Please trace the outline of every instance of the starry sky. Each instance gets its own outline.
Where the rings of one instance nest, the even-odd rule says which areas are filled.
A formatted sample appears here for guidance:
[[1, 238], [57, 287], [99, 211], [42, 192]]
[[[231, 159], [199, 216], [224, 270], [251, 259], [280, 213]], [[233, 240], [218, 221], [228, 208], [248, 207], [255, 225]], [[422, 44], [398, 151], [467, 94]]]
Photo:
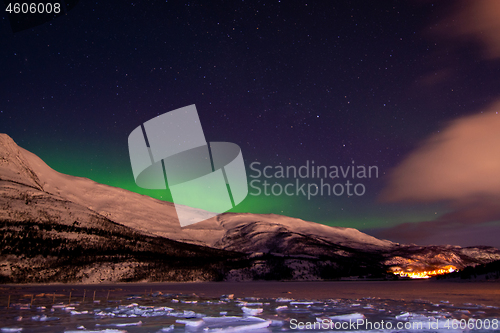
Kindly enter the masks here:
[[[281, 196], [249, 195], [233, 212], [276, 213], [334, 226], [353, 227], [393, 241], [423, 244], [499, 245], [500, 197], [500, 152], [492, 142], [500, 142], [497, 117], [499, 91], [500, 26], [496, 23], [500, 8], [496, 0], [460, 1], [247, 1], [201, 1], [80, 1], [67, 13], [41, 25], [15, 32], [5, 10], [0, 21], [0, 132], [9, 134], [17, 144], [39, 156], [55, 170], [170, 201], [169, 191], [143, 190], [134, 183], [126, 140], [133, 129], [153, 117], [195, 103], [207, 141], [227, 141], [240, 145], [249, 176], [251, 162], [260, 162], [262, 166], [303, 166], [308, 160], [324, 166], [377, 165], [380, 177], [361, 180], [367, 191], [361, 196]], [[288, 179], [272, 179], [272, 183], [288, 184]]]

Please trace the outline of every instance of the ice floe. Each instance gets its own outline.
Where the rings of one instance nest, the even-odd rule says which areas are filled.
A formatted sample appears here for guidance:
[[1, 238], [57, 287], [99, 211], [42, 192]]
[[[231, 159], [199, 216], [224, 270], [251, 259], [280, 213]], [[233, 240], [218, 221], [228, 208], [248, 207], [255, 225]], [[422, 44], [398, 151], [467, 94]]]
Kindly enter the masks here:
[[242, 310], [245, 314], [251, 315], [255, 315], [259, 314], [263, 312], [263, 309], [261, 308], [249, 308], [244, 306], [243, 305]]
[[235, 316], [224, 316], [222, 317], [206, 317], [196, 320], [178, 320], [175, 322], [184, 324], [188, 327], [192, 328], [196, 328], [204, 332], [222, 332], [226, 333], [233, 332], [246, 332], [265, 328], [270, 326], [273, 322], [270, 320], [266, 320], [258, 317], [250, 316], [245, 317]]
[[316, 317], [317, 321], [321, 321], [325, 319], [325, 318], [334, 321], [351, 321], [362, 320], [366, 318], [363, 314], [359, 313], [352, 313], [350, 314], [337, 315], [329, 316], [325, 316], [322, 318], [317, 318]]
[[88, 331], [86, 330], [68, 331], [64, 331], [64, 333], [80, 333], [84, 332], [91, 333], [129, 333], [126, 331], [122, 330], [118, 330], [110, 328], [106, 328], [108, 329], [100, 330], [92, 330]]
[[37, 315], [30, 318], [34, 321], [55, 321], [60, 319], [56, 317], [49, 317], [45, 315], [40, 316], [38, 315]]

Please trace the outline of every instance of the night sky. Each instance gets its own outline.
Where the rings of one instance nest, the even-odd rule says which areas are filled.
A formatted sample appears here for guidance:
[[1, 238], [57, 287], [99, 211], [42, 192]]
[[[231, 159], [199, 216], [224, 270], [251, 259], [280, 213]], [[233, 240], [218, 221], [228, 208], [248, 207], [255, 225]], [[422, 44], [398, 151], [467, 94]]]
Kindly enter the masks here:
[[[207, 141], [227, 141], [240, 145], [249, 176], [253, 173], [248, 165], [256, 160], [263, 165], [303, 166], [308, 160], [324, 166], [377, 165], [380, 177], [362, 180], [367, 192], [362, 196], [282, 196], [249, 195], [233, 212], [276, 213], [334, 226], [353, 227], [397, 242], [499, 245], [500, 191], [500, 125], [494, 115], [500, 108], [496, 102], [500, 94], [500, 47], [499, 2], [493, 1], [274, 1], [181, 2], [173, 1], [81, 1], [65, 15], [44, 24], [14, 33], [4, 10], [0, 24], [0, 132], [9, 134], [18, 145], [38, 155], [54, 170], [167, 200], [171, 199], [167, 192], [141, 189], [134, 183], [126, 140], [133, 129], [153, 117], [195, 103]], [[285, 185], [291, 180], [271, 180]], [[480, 185], [466, 191], [471, 183]]]

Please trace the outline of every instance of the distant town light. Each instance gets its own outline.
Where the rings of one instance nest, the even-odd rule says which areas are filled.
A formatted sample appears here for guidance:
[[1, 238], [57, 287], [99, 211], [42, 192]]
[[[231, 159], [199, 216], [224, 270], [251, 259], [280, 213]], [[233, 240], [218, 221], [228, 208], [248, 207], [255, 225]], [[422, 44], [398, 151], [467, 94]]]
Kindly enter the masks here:
[[448, 265], [441, 268], [433, 270], [427, 271], [405, 271], [403, 270], [399, 267], [393, 267], [391, 270], [392, 273], [401, 277], [406, 277], [414, 279], [427, 279], [433, 277], [431, 276], [441, 275], [454, 272], [454, 271], [458, 271], [456, 267], [452, 265]]

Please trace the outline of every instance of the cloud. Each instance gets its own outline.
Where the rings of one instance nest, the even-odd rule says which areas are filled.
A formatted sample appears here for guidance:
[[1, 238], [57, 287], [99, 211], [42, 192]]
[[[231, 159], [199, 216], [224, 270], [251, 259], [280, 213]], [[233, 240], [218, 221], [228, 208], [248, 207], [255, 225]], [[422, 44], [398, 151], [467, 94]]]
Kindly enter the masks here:
[[424, 142], [422, 146], [412, 153], [398, 166], [392, 171], [388, 187], [382, 192], [382, 200], [390, 202], [431, 202], [445, 200], [464, 200], [468, 202], [474, 202], [485, 198], [500, 197], [500, 102], [497, 102], [481, 114], [465, 117], [454, 121], [442, 131], [432, 136]]
[[[400, 242], [411, 242], [421, 244], [446, 244], [475, 245], [479, 244], [500, 246], [500, 176], [500, 100], [478, 114], [461, 118], [449, 123], [444, 129], [428, 138], [399, 165], [390, 172], [388, 182], [380, 197], [383, 202], [394, 202], [443, 204], [447, 212], [434, 220], [414, 223], [403, 223], [392, 228], [371, 230], [370, 234]], [[478, 50], [488, 59], [500, 59], [500, 0], [458, 0], [453, 2], [452, 9], [443, 15], [438, 15], [443, 18], [429, 26], [427, 31], [435, 37], [442, 36], [445, 45], [459, 47], [464, 46], [470, 47], [472, 42], [479, 46]], [[420, 82], [422, 86], [434, 87], [451, 77], [451, 69], [445, 68], [433, 72], [421, 78]]]
[[427, 243], [432, 239], [436, 240], [435, 234], [457, 234], [459, 229], [478, 225], [493, 221], [500, 221], [500, 102], [496, 102], [480, 114], [464, 117], [452, 122], [440, 132], [431, 136], [390, 173], [387, 187], [382, 191], [380, 199], [385, 202], [430, 203], [441, 202], [445, 203], [449, 212], [439, 217], [434, 221], [427, 221], [414, 224], [405, 224], [389, 229], [378, 235], [401, 241], [410, 234], [413, 242]]
[[456, 2], [456, 10], [440, 22], [437, 29], [438, 32], [448, 37], [457, 38], [463, 40], [471, 40], [479, 42], [482, 46], [486, 57], [493, 59], [494, 58], [500, 58], [500, 1], [496, 0], [464, 0]]

